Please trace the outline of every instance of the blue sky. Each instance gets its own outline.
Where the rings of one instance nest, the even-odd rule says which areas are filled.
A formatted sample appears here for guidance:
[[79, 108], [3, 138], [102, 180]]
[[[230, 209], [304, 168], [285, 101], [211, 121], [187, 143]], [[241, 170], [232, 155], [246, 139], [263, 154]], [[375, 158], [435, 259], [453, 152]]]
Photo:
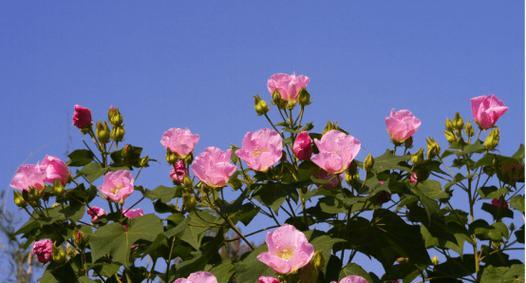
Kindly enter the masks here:
[[[143, 146], [148, 155], [162, 160], [165, 154], [158, 141], [164, 130], [171, 127], [188, 127], [202, 136], [197, 151], [212, 144], [224, 148], [231, 144], [239, 144], [245, 132], [266, 126], [265, 121], [253, 113], [252, 96], [258, 94], [269, 99], [265, 86], [268, 76], [276, 72], [296, 72], [311, 76], [309, 88], [313, 102], [304, 118], [314, 121], [317, 131], [329, 120], [334, 120], [363, 142], [360, 160], [369, 152], [378, 155], [390, 144], [383, 120], [391, 108], [408, 108], [424, 122], [415, 137], [415, 145], [423, 145], [426, 136], [434, 136], [445, 143], [442, 133], [444, 119], [458, 111], [470, 117], [469, 97], [495, 92], [510, 108], [500, 122], [502, 153], [513, 153], [524, 136], [524, 7], [522, 1], [349, 1], [262, 1], [154, 1], [112, 1], [95, 3], [91, 1], [43, 1], [35, 2], [13, 1], [0, 3], [0, 92], [1, 118], [4, 133], [0, 146], [3, 150], [0, 165], [0, 185], [6, 189], [19, 163], [37, 161], [46, 153], [64, 157], [66, 151], [80, 146], [80, 134], [71, 125], [72, 106], [77, 103], [90, 107], [96, 118], [104, 118], [110, 104], [120, 107], [125, 117], [127, 142]], [[142, 173], [141, 183], [148, 187], [169, 183], [167, 164], [161, 163]]]

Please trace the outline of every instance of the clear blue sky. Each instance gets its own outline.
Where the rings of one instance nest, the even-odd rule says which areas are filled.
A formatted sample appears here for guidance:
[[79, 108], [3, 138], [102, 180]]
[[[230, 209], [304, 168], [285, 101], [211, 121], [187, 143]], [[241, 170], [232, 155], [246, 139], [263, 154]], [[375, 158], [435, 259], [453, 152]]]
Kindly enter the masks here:
[[[267, 99], [266, 78], [274, 72], [294, 72], [306, 74], [311, 78], [310, 90], [313, 102], [306, 115], [306, 120], [313, 120], [319, 131], [327, 120], [335, 120], [363, 142], [360, 160], [369, 152], [380, 154], [389, 144], [383, 120], [391, 108], [408, 108], [421, 118], [423, 124], [415, 137], [415, 145], [423, 145], [426, 136], [436, 136], [443, 143], [443, 120], [457, 111], [470, 117], [469, 97], [490, 93], [496, 93], [510, 108], [499, 124], [502, 130], [502, 152], [511, 154], [524, 137], [524, 12], [523, 1], [409, 1], [246, 1], [101, 1], [5, 1], [0, 4], [0, 115], [4, 134], [0, 146], [3, 150], [0, 165], [0, 185], [6, 189], [17, 166], [23, 162], [35, 162], [47, 153], [64, 157], [66, 151], [80, 145], [80, 134], [71, 125], [72, 106], [77, 103], [90, 107], [97, 118], [103, 118], [110, 104], [120, 107], [125, 116], [128, 143], [144, 146], [146, 154], [162, 160], [165, 154], [158, 141], [164, 130], [171, 127], [188, 127], [202, 136], [197, 151], [212, 144], [224, 148], [231, 144], [239, 144], [245, 132], [266, 126], [265, 121], [253, 113], [252, 96], [259, 93]], [[160, 183], [169, 184], [167, 165], [163, 163], [143, 172], [141, 183], [150, 187]]]

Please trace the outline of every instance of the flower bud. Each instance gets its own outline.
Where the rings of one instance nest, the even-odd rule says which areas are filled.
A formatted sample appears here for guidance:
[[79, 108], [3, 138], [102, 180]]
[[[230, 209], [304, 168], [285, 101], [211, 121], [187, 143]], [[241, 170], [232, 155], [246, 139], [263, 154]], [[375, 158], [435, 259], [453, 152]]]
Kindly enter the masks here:
[[124, 136], [125, 132], [124, 128], [121, 126], [116, 126], [112, 129], [111, 134], [111, 139], [115, 141], [115, 142], [119, 142], [122, 141]]
[[411, 155], [411, 160], [414, 165], [417, 165], [423, 162], [424, 158], [423, 154], [423, 150], [421, 147], [416, 153]]
[[108, 126], [106, 122], [104, 122], [99, 121], [96, 125], [96, 134], [99, 141], [104, 144], [108, 142], [110, 137], [110, 131]]
[[433, 138], [429, 137], [426, 139], [427, 149], [427, 158], [430, 159], [440, 154], [440, 146]]
[[74, 111], [73, 118], [72, 118], [74, 126], [75, 126], [80, 129], [86, 131], [88, 131], [92, 124], [92, 120], [91, 111], [90, 109], [79, 105], [75, 105], [74, 107]]
[[254, 105], [256, 113], [260, 116], [266, 114], [269, 110], [268, 106], [265, 100], [264, 100], [259, 96], [254, 96]]
[[177, 154], [172, 152], [169, 150], [167, 150], [166, 155], [166, 161], [170, 164], [176, 164], [174, 163], [178, 160], [177, 155]]
[[444, 135], [446, 139], [449, 143], [455, 143], [457, 141], [456, 136], [452, 131], [446, 130], [445, 132], [444, 130]]
[[455, 129], [459, 130], [459, 131], [463, 129], [464, 125], [464, 121], [461, 115], [457, 112], [453, 121], [453, 125]]
[[75, 230], [73, 233], [73, 238], [75, 245], [80, 246], [82, 246], [85, 242], [85, 237], [84, 233], [80, 230]]
[[14, 196], [14, 203], [19, 207], [25, 207], [27, 204], [23, 197], [20, 193], [16, 193], [15, 191]]
[[64, 191], [64, 187], [61, 182], [57, 181], [54, 184], [53, 189], [53, 193], [56, 195], [62, 195]]
[[302, 89], [300, 92], [299, 96], [298, 101], [301, 106], [305, 106], [310, 104], [311, 103], [310, 94], [306, 89]]
[[500, 140], [500, 132], [499, 128], [494, 128], [486, 138], [486, 139], [483, 144], [486, 149], [488, 150], [492, 150], [496, 148]]
[[146, 156], [142, 158], [139, 161], [139, 167], [148, 167], [149, 163], [149, 159], [150, 160], [148, 156]]
[[177, 160], [174, 165], [173, 168], [170, 173], [170, 176], [175, 184], [179, 184], [183, 183], [184, 179], [187, 175], [186, 171], [186, 167], [184, 161], [182, 160]]
[[191, 179], [187, 176], [185, 176], [184, 180], [183, 178], [183, 183], [185, 187], [190, 188], [194, 187], [193, 186], [193, 182], [192, 179]]
[[309, 135], [309, 133], [305, 131], [301, 131], [297, 136], [294, 142], [293, 147], [293, 152], [295, 156], [298, 160], [308, 160], [312, 154], [312, 146], [313, 142]]
[[116, 127], [118, 126], [122, 126], [123, 121], [123, 117], [122, 116], [119, 109], [115, 107], [110, 107], [108, 111], [108, 119], [112, 125]]
[[450, 131], [454, 129], [453, 121], [448, 118], [446, 120], [445, 126], [446, 124], [446, 130]]
[[439, 260], [437, 256], [433, 256], [431, 260], [433, 264], [434, 266], [435, 264], [435, 266], [439, 264]]
[[473, 137], [474, 135], [474, 130], [471, 122], [467, 121], [469, 122], [466, 122], [465, 126], [465, 130], [468, 137]]
[[186, 210], [190, 210], [194, 208], [196, 206], [197, 202], [197, 201], [194, 195], [187, 193], [183, 195], [183, 205]]
[[272, 100], [274, 105], [275, 104], [278, 108], [282, 109], [285, 109], [287, 105], [287, 101], [283, 99], [278, 91], [274, 91], [272, 95]]
[[62, 263], [65, 261], [66, 257], [66, 252], [60, 247], [55, 247], [53, 250], [53, 257], [52, 257], [54, 262], [57, 263]]
[[364, 160], [363, 165], [365, 171], [369, 171], [373, 166], [374, 164], [374, 160], [373, 156], [369, 153]]

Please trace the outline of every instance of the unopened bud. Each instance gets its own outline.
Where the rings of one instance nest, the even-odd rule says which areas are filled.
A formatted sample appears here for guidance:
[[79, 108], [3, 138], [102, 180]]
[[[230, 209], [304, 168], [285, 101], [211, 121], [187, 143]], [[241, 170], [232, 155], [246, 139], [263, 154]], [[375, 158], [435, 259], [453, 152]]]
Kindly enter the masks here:
[[139, 160], [139, 167], [148, 167], [149, 163], [149, 157], [147, 156], [144, 157]]
[[19, 207], [25, 207], [27, 204], [23, 197], [20, 193], [16, 193], [15, 191], [14, 196], [14, 203]]
[[446, 124], [446, 130], [450, 131], [454, 129], [454, 126], [453, 121], [448, 118], [446, 120], [445, 126]]
[[278, 108], [282, 109], [285, 109], [287, 106], [287, 101], [283, 99], [278, 91], [274, 91], [272, 95], [272, 100], [274, 105], [275, 104]]
[[254, 96], [254, 105], [256, 113], [261, 116], [262, 115], [266, 114], [269, 110], [268, 106], [265, 100], [264, 100], [259, 96]]
[[169, 150], [167, 150], [166, 155], [166, 160], [169, 164], [173, 164], [178, 160], [177, 155], [176, 153], [172, 152]]
[[80, 246], [82, 246], [84, 243], [85, 237], [84, 233], [80, 230], [75, 230], [73, 233], [73, 237], [75, 245]]
[[298, 101], [301, 106], [305, 106], [310, 104], [311, 102], [310, 94], [306, 89], [302, 89], [300, 92], [298, 99]]
[[96, 125], [96, 134], [99, 141], [104, 144], [105, 143], [107, 143], [110, 137], [110, 131], [106, 122], [104, 122], [98, 121]]
[[461, 115], [457, 112], [453, 121], [453, 125], [455, 129], [459, 130], [459, 131], [463, 129], [464, 125], [464, 121]]
[[57, 247], [53, 249], [53, 261], [57, 263], [61, 263], [65, 261], [66, 257], [66, 253], [61, 247]]
[[363, 165], [365, 171], [369, 171], [373, 166], [374, 164], [374, 160], [373, 156], [369, 153], [364, 160]]
[[192, 179], [191, 179], [187, 176], [185, 176], [184, 180], [183, 178], [183, 183], [185, 187], [189, 188], [193, 187], [193, 183]]
[[190, 210], [194, 208], [196, 206], [197, 202], [195, 196], [191, 194], [184, 194], [183, 197], [183, 203], [184, 207], [186, 210]]
[[449, 143], [455, 143], [457, 141], [456, 136], [452, 131], [446, 130], [445, 132], [444, 130], [444, 135], [446, 139]]
[[414, 165], [417, 165], [423, 162], [424, 158], [423, 154], [423, 150], [421, 147], [416, 153], [411, 155], [411, 160]]
[[124, 128], [121, 126], [115, 126], [112, 130], [110, 136], [113, 141], [118, 142], [122, 141], [124, 136], [125, 132]]
[[435, 266], [439, 264], [439, 261], [438, 256], [433, 256], [431, 260], [433, 264], [434, 266], [435, 264]]
[[483, 144], [484, 146], [487, 150], [492, 150], [496, 148], [499, 143], [500, 139], [500, 132], [499, 128], [494, 128], [486, 138], [486, 139]]
[[53, 189], [54, 194], [57, 195], [61, 195], [64, 191], [64, 187], [60, 181], [56, 181], [54, 184]]
[[113, 126], [122, 126], [123, 120], [123, 118], [121, 114], [119, 109], [115, 107], [110, 107], [108, 111], [108, 119]]
[[465, 126], [465, 130], [468, 137], [473, 137], [474, 135], [474, 129], [471, 122], [467, 121], [469, 122], [466, 122]]
[[430, 159], [440, 154], [440, 146], [433, 138], [429, 137], [426, 139], [427, 149], [427, 158]]

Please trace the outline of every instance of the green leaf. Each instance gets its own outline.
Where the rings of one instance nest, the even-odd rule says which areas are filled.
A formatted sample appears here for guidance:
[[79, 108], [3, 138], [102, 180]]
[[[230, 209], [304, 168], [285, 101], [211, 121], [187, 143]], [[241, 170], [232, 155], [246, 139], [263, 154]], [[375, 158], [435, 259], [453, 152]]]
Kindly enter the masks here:
[[267, 246], [264, 244], [258, 247], [247, 255], [244, 259], [235, 265], [236, 274], [235, 274], [236, 282], [257, 282], [258, 277], [268, 275], [266, 276], [274, 275], [273, 271], [269, 269], [266, 265], [260, 262], [256, 257], [261, 253], [267, 251]]
[[524, 195], [518, 195], [511, 198], [509, 202], [511, 207], [523, 213], [523, 215], [525, 211], [524, 208], [524, 201], [525, 203]]
[[87, 180], [91, 183], [92, 183], [104, 174], [105, 171], [99, 163], [95, 162], [91, 162], [82, 168], [79, 172], [79, 174], [85, 176]]
[[515, 264], [507, 267], [486, 266], [483, 271], [480, 281], [481, 283], [506, 282], [506, 283], [510, 282], [517, 282], [517, 283], [525, 281], [524, 272], [524, 264]]
[[146, 190], [144, 194], [147, 198], [154, 200], [160, 200], [165, 203], [167, 203], [177, 196], [181, 196], [181, 191], [180, 187], [171, 187], [163, 186], [161, 185], [152, 190]]
[[426, 180], [422, 182], [417, 184], [416, 189], [420, 191], [426, 196], [431, 199], [436, 200], [440, 200], [447, 199], [449, 198], [449, 194], [448, 194], [441, 189], [441, 185], [440, 182], [432, 180]]
[[68, 155], [69, 159], [68, 164], [69, 166], [78, 167], [85, 165], [93, 161], [94, 156], [92, 152], [88, 150], [84, 149], [80, 149], [72, 152]]
[[121, 224], [117, 223], [108, 224], [98, 229], [90, 238], [90, 243], [92, 250], [92, 261], [95, 262], [100, 258], [107, 255], [111, 256], [114, 261], [129, 265], [129, 253], [132, 244], [139, 240], [153, 241], [163, 230], [162, 224], [159, 218], [152, 214], [148, 214], [131, 220], [127, 228]]
[[210, 271], [212, 273], [216, 276], [218, 282], [221, 283], [226, 283], [230, 282], [230, 279], [234, 273], [234, 266], [230, 261], [226, 261], [212, 268]]
[[409, 167], [401, 165], [400, 163], [404, 161], [406, 161], [410, 159], [410, 155], [397, 156], [393, 154], [393, 152], [389, 150], [388, 150], [382, 155], [374, 158], [375, 162], [374, 163], [373, 169], [377, 172], [381, 172], [381, 171], [397, 169], [407, 171], [411, 170], [410, 169]]
[[511, 218], [513, 218], [513, 213], [510, 209], [502, 207], [498, 207], [494, 206], [491, 204], [487, 203], [483, 203], [482, 207], [482, 211], [483, 210], [491, 214], [495, 220], [499, 220], [506, 217]]

